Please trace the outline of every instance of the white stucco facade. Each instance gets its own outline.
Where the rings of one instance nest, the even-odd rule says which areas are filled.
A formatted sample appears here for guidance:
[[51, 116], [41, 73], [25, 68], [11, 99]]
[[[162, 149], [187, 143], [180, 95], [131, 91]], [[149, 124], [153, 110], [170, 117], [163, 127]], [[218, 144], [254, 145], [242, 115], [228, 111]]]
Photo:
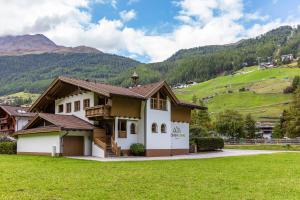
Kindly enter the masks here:
[[104, 158], [105, 157], [105, 153], [104, 149], [101, 148], [94, 144], [94, 141], [92, 144], [92, 156], [97, 157]]
[[44, 133], [42, 134], [22, 135], [18, 136], [17, 145], [17, 152], [28, 153], [36, 152], [41, 153], [49, 153], [51, 154], [53, 146], [57, 147], [56, 148], [56, 152], [60, 154], [60, 137], [59, 133]]
[[[86, 92], [84, 93], [78, 94], [55, 100], [55, 114], [73, 115], [78, 117], [91, 123], [93, 123], [93, 121], [88, 120], [88, 119], [85, 114], [85, 111], [83, 107], [83, 102], [85, 99], [89, 99], [90, 101], [90, 107], [94, 106], [95, 104], [95, 97], [94, 93], [90, 92]], [[74, 102], [77, 102], [75, 101], [80, 101], [80, 110], [75, 112], [74, 109]], [[67, 103], [71, 103], [71, 112], [67, 113], [66, 110], [67, 110], [66, 105]], [[63, 112], [59, 112], [59, 105], [63, 105]]]
[[[171, 107], [170, 100], [168, 97], [167, 102], [167, 111], [161, 110], [150, 109], [150, 99], [147, 100], [146, 111], [146, 127], [145, 131], [146, 141], [146, 149], [171, 149]], [[153, 122], [157, 124], [157, 133], [153, 133], [152, 130], [152, 126]], [[166, 125], [166, 133], [161, 133], [161, 127], [162, 123]]]

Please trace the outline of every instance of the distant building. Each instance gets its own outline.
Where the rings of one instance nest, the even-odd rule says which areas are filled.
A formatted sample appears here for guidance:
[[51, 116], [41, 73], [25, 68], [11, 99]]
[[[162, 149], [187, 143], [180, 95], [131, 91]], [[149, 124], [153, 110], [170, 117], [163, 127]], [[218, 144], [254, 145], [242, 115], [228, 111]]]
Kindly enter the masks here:
[[33, 113], [28, 112], [26, 108], [10, 106], [6, 106], [2, 105], [1, 107], [0, 105], [0, 135], [10, 135], [17, 131], [21, 130], [29, 121], [35, 114]]
[[267, 117], [262, 117], [261, 120], [256, 122], [256, 126], [257, 130], [256, 135], [262, 138], [267, 139], [272, 139], [273, 129], [276, 123], [278, 122], [279, 118]]
[[282, 55], [281, 57], [281, 61], [284, 62], [289, 62], [293, 60], [294, 58], [293, 54], [285, 54], [287, 55]]

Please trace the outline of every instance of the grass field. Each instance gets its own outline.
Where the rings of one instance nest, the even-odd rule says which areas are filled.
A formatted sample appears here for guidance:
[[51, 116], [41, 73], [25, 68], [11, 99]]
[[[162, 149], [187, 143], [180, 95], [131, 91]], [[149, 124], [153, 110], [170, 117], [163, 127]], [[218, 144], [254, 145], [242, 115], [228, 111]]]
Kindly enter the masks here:
[[254, 145], [225, 145], [225, 149], [237, 149], [254, 150], [283, 150], [296, 151], [300, 151], [300, 145], [287, 145], [267, 144], [256, 144]]
[[[183, 89], [177, 89], [175, 92], [180, 99], [191, 101], [194, 94], [199, 98], [212, 97], [212, 98], [208, 100], [207, 105], [211, 113], [217, 113], [226, 109], [234, 109], [239, 111], [244, 114], [248, 113], [252, 113], [256, 118], [265, 116], [278, 117], [284, 108], [288, 108], [291, 100], [291, 95], [284, 94], [282, 93], [283, 89], [290, 85], [293, 77], [300, 74], [300, 68], [291, 68], [286, 66], [277, 68], [262, 70], [255, 66], [253, 67], [249, 67], [239, 71], [235, 75], [221, 76], [211, 80]], [[250, 90], [245, 92], [239, 92], [242, 87]], [[229, 89], [233, 93], [228, 93]]]
[[59, 158], [24, 156], [0, 156], [0, 199], [6, 200], [31, 199], [53, 199], [57, 200], [62, 199], [165, 199], [201, 199], [218, 200], [265, 199], [300, 199], [300, 157], [298, 153], [277, 153], [279, 154], [233, 157], [192, 160], [131, 162], [115, 162], [107, 163]]

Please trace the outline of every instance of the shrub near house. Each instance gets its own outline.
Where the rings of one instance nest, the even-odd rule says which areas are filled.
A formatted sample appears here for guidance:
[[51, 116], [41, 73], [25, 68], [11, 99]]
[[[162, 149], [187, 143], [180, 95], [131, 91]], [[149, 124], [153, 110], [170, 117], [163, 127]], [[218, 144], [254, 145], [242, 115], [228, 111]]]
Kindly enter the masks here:
[[0, 154], [16, 154], [16, 142], [6, 137], [0, 137]]
[[214, 150], [223, 149], [224, 147], [224, 140], [221, 138], [197, 138], [195, 139], [195, 143], [197, 146], [197, 150], [200, 151], [210, 151]]

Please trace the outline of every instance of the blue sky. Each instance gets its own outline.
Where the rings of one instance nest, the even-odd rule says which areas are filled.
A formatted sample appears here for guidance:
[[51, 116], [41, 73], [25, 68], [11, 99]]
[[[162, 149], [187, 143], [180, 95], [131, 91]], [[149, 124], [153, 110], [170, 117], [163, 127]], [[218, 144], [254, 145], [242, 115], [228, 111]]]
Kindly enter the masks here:
[[68, 46], [84, 45], [93, 47], [106, 52], [130, 57], [143, 62], [158, 62], [166, 59], [180, 49], [207, 45], [232, 43], [242, 39], [256, 36], [283, 25], [293, 25], [300, 24], [300, 0], [169, 0], [66, 0], [41, 0], [37, 1], [27, 0], [13, 0], [9, 1], [0, 0], [0, 35], [13, 35], [42, 33], [58, 44]]

